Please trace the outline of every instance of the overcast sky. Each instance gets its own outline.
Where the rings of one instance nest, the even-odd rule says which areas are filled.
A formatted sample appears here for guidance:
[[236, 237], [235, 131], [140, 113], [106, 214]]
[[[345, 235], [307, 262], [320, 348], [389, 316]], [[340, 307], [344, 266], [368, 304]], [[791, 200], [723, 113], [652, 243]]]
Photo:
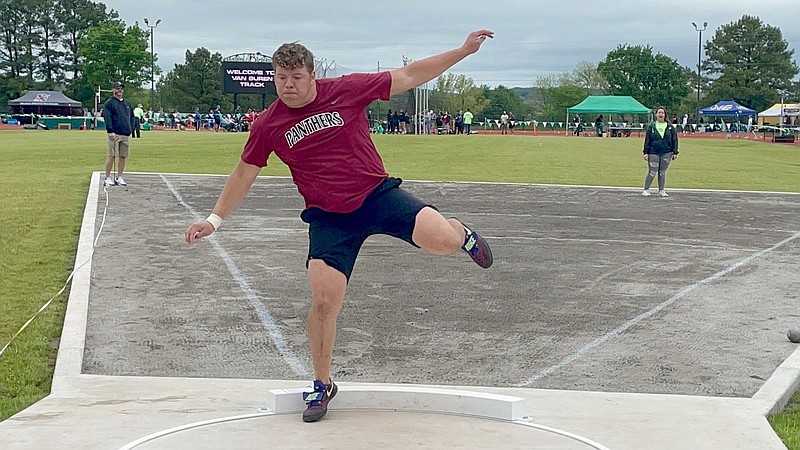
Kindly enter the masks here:
[[196, 0], [190, 2], [167, 0], [104, 1], [108, 8], [114, 9], [129, 26], [136, 22], [144, 29], [143, 18], [162, 20], [154, 34], [157, 63], [165, 72], [185, 62], [185, 51], [204, 47], [225, 57], [239, 53], [260, 52], [269, 56], [280, 43], [298, 41], [307, 46], [317, 58], [358, 72], [400, 67], [404, 57], [414, 60], [460, 46], [470, 31], [485, 28], [495, 31], [495, 39], [487, 41], [479, 52], [453, 67], [450, 73], [466, 75], [478, 84], [531, 87], [538, 76], [572, 71], [582, 61], [597, 63], [619, 44], [651, 45], [654, 50], [677, 60], [679, 64], [697, 69], [698, 33], [691, 24], [708, 22], [708, 29], [701, 34], [704, 42], [720, 27], [738, 20], [745, 14], [757, 16], [766, 24], [780, 28], [791, 49], [800, 48], [800, 0], [751, 0], [644, 2], [640, 0], [605, 1], [545, 1], [526, 0], [496, 1], [449, 0], [313, 1], [300, 0], [285, 2], [242, 0], [231, 2]]

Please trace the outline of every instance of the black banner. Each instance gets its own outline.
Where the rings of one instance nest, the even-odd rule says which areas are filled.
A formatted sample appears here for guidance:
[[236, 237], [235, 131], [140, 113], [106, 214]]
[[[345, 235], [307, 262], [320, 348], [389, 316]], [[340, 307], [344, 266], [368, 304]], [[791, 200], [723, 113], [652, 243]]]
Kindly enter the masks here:
[[274, 82], [274, 71], [271, 63], [263, 62], [247, 62], [225, 61], [222, 64], [223, 92], [227, 94], [233, 93], [244, 94], [276, 94]]

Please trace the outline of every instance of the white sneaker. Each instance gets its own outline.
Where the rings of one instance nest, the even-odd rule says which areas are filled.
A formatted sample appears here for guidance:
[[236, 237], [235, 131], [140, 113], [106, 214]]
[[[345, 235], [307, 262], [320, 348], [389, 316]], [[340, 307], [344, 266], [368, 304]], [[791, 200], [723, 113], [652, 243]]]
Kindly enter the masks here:
[[116, 177], [116, 184], [123, 186], [127, 186], [127, 184], [124, 179], [120, 176], [121, 177]]
[[669, 196], [664, 190], [660, 190], [659, 193], [660, 196], [663, 197], [669, 197]]
[[646, 197], [651, 195], [649, 191], [650, 190], [643, 190], [642, 194], [641, 195]]
[[106, 177], [104, 181], [104, 186], [114, 186], [115, 184], [115, 183], [110, 177]]

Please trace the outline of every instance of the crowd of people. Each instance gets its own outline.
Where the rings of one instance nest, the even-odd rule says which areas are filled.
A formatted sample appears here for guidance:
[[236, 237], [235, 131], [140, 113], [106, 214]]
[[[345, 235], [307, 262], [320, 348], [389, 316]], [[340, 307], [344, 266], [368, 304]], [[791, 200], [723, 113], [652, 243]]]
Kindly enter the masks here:
[[155, 127], [178, 130], [193, 129], [197, 131], [201, 130], [242, 132], [248, 130], [259, 113], [252, 108], [243, 114], [239, 107], [232, 113], [222, 113], [220, 105], [210, 109], [206, 112], [201, 112], [199, 106], [191, 113], [182, 113], [174, 109], [166, 111], [162, 108], [157, 111], [152, 110], [147, 111], [141, 110], [142, 106], [140, 103], [136, 109], [141, 111], [139, 118], [142, 126]]
[[368, 111], [368, 119], [372, 133], [380, 134], [424, 134], [428, 135], [447, 134], [471, 134], [474, 115], [468, 108], [466, 111], [460, 110], [454, 115], [446, 111], [435, 112], [431, 109], [418, 114], [416, 120], [402, 109], [396, 110], [389, 109], [383, 120], [373, 118], [372, 111]]
[[[678, 132], [684, 135], [708, 132], [754, 132], [758, 126], [754, 122], [754, 116], [737, 116], [732, 120], [726, 121], [724, 117], [707, 116], [700, 116], [685, 114], [681, 116], [675, 115], [664, 120], [674, 126]], [[579, 115], [575, 115], [570, 126], [573, 135], [578, 136], [586, 133], [593, 128], [596, 136], [602, 137], [609, 125], [622, 124], [628, 127], [628, 122], [607, 122], [603, 115], [599, 115], [594, 121], [593, 127], [586, 123]], [[800, 126], [796, 117], [795, 124], [784, 122], [784, 126]], [[630, 136], [630, 132], [626, 132], [624, 136]]]
[[[203, 113], [198, 106], [192, 113], [183, 113], [174, 108], [165, 111], [163, 107], [157, 110], [147, 109], [140, 103], [133, 110], [134, 118], [132, 138], [140, 138], [140, 130], [160, 129], [179, 130], [246, 132], [250, 130], [253, 122], [260, 112], [252, 108], [243, 113], [238, 106], [233, 113], [223, 113], [219, 105]], [[432, 109], [420, 113], [416, 119], [403, 109], [390, 109], [380, 118], [371, 111], [367, 112], [371, 132], [377, 134], [422, 134], [431, 135], [454, 134], [473, 134], [474, 115], [469, 109], [459, 110], [454, 114], [444, 110], [436, 112]], [[512, 112], [503, 111], [499, 119], [492, 121], [503, 134], [513, 134], [517, 122]], [[94, 114], [98, 119], [102, 117], [102, 110]], [[96, 128], [96, 124], [90, 124], [92, 129]]]

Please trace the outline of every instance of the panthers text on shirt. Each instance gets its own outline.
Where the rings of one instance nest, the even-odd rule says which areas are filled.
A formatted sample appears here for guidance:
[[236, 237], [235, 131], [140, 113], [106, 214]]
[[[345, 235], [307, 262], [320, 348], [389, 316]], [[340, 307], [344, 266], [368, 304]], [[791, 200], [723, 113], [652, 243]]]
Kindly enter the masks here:
[[341, 127], [345, 124], [338, 111], [326, 112], [314, 115], [303, 120], [292, 127], [285, 133], [285, 137], [288, 147], [291, 148], [301, 140], [307, 136], [324, 129], [335, 127]]

